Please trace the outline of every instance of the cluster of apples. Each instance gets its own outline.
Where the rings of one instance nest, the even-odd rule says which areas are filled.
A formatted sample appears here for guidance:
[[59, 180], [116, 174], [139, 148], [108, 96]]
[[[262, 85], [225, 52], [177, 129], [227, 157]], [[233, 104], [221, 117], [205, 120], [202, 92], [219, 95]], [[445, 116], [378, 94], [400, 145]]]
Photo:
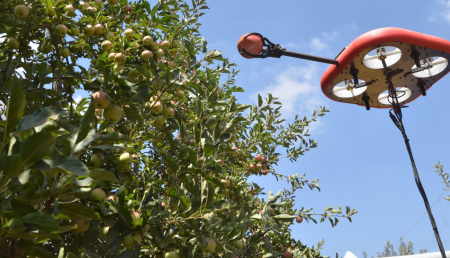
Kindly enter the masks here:
[[249, 170], [252, 171], [261, 171], [262, 168], [262, 174], [267, 176], [268, 172], [267, 158], [264, 156], [257, 155], [254, 157], [256, 164], [250, 164], [249, 166]]
[[102, 91], [97, 91], [92, 94], [94, 101], [95, 108], [98, 110], [103, 110], [103, 115], [104, 119], [112, 123], [115, 123], [119, 122], [122, 117], [122, 110], [119, 106], [115, 105], [110, 105], [110, 99], [107, 93]]
[[[175, 114], [175, 109], [171, 106], [164, 107], [164, 103], [160, 100], [161, 98], [157, 96], [152, 96], [154, 97], [151, 97], [149, 102], [146, 103], [146, 107], [150, 109], [150, 110], [155, 116], [153, 120], [153, 124], [156, 128], [160, 129], [164, 128], [167, 119], [173, 118]], [[184, 99], [185, 95], [184, 91], [180, 90], [176, 90], [173, 94], [174, 98], [174, 100], [178, 100], [180, 101]], [[180, 106], [175, 103], [175, 102], [176, 101], [171, 101], [171, 105]]]

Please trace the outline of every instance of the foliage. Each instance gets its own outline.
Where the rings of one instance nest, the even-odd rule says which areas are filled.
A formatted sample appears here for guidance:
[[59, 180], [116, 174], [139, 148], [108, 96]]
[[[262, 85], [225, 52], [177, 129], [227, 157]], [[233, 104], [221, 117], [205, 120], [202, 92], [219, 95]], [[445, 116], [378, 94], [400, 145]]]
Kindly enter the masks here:
[[[445, 184], [446, 186], [447, 187], [443, 189], [449, 191], [450, 191], [450, 184], [449, 175], [448, 173], [444, 173], [443, 167], [445, 166], [443, 165], [441, 165], [439, 161], [437, 164], [434, 164], [434, 168], [435, 168], [434, 172], [437, 172], [439, 176], [441, 176], [443, 180], [441, 182]], [[445, 199], [449, 201], [450, 201], [450, 194], [449, 196], [444, 198]]]
[[[400, 244], [398, 248], [398, 253], [396, 252], [392, 243], [388, 240], [386, 245], [381, 253], [377, 251], [377, 256], [380, 257], [402, 256], [407, 255], [413, 255], [414, 244], [410, 241], [407, 243], [405, 243], [402, 236], [400, 239]], [[426, 249], [419, 250], [420, 254], [426, 253], [428, 249], [424, 248]], [[363, 251], [364, 258], [367, 258], [367, 253]]]
[[[317, 214], [310, 208], [294, 209], [294, 194], [305, 186], [319, 190], [318, 179], [310, 180], [298, 175], [284, 176], [275, 169], [282, 156], [277, 151], [285, 149], [290, 160], [294, 162], [307, 151], [317, 147], [317, 142], [309, 138], [308, 126], [328, 111], [324, 108], [317, 109], [309, 119], [305, 117], [285, 126], [280, 111], [281, 103], [269, 93], [264, 99], [261, 95], [256, 105], [239, 104], [234, 94], [245, 91], [234, 83], [237, 72], [233, 64], [217, 50], [208, 51], [206, 40], [200, 37], [198, 19], [208, 7], [204, 0], [193, 0], [191, 5], [181, 1], [160, 1], [152, 7], [147, 1], [108, 0], [106, 4], [98, 0], [87, 3], [69, 0], [13, 0], [0, 2], [0, 33], [5, 33], [8, 39], [0, 44], [0, 100], [6, 107], [0, 121], [0, 252], [5, 257], [175, 257], [255, 257], [278, 257], [289, 251], [296, 257], [322, 257], [316, 249], [307, 247], [291, 237], [293, 219], [299, 217], [316, 222], [315, 215], [336, 225], [339, 217], [349, 218], [357, 212], [348, 206], [343, 214], [341, 208], [326, 207], [323, 213]], [[265, 170], [270, 175], [289, 182], [291, 189], [268, 194], [267, 199], [262, 199], [265, 190], [249, 180], [249, 176], [261, 176]], [[93, 97], [75, 102], [72, 97], [76, 89], [98, 94], [105, 92], [109, 98], [101, 100]], [[21, 19], [13, 13], [17, 5], [26, 5], [31, 13]], [[146, 50], [153, 50], [153, 58], [140, 56]], [[146, 35], [161, 44], [147, 44]], [[61, 24], [68, 28], [68, 35], [62, 35]], [[254, 161], [257, 153], [268, 160]], [[72, 16], [69, 4], [77, 10]], [[17, 48], [13, 43], [15, 38], [21, 45]], [[105, 111], [98, 108], [107, 102]], [[202, 252], [211, 247], [214, 253]], [[106, 52], [107, 45], [112, 42], [112, 48]], [[39, 45], [37, 49], [30, 48], [30, 44]], [[90, 30], [95, 25], [93, 36]], [[126, 58], [118, 57], [121, 52]]]

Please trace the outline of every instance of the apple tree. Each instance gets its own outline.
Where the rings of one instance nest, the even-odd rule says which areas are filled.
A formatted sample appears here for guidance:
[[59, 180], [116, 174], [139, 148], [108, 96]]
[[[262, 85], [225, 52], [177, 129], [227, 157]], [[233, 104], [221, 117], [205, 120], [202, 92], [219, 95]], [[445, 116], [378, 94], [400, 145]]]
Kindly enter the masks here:
[[[309, 138], [308, 126], [328, 111], [324, 108], [317, 109], [311, 118], [295, 118], [292, 124], [286, 124], [280, 112], [281, 104], [270, 92], [253, 105], [239, 103], [235, 94], [245, 90], [235, 84], [238, 72], [232, 63], [217, 50], [208, 50], [207, 42], [200, 36], [198, 20], [207, 6], [204, 0], [194, 0], [190, 2], [161, 0], [151, 4], [147, 1], [107, 0], [82, 1], [64, 0], [10, 0], [0, 2], [0, 33], [4, 40], [0, 44], [0, 103], [4, 103], [0, 123], [0, 257], [164, 257], [168, 258], [187, 257], [321, 257], [319, 252], [292, 237], [293, 222], [329, 220], [333, 226], [338, 223], [338, 216], [350, 219], [356, 210], [328, 207], [319, 214], [311, 209], [294, 209], [294, 194], [305, 187], [319, 190], [318, 179], [310, 180], [298, 175], [285, 175], [276, 168], [282, 158], [287, 158], [294, 162], [307, 151], [318, 146], [316, 141]], [[288, 181], [292, 188], [265, 195], [265, 190], [250, 180], [256, 176], [265, 176]], [[90, 97], [74, 101], [75, 90], [87, 92]], [[287, 151], [285, 157], [277, 151]]]

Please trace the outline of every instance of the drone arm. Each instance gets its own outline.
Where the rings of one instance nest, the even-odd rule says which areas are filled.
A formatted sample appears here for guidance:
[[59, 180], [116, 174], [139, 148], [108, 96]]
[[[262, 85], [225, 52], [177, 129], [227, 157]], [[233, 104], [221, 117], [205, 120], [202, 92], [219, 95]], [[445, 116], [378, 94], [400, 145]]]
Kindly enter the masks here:
[[325, 63], [338, 65], [339, 64], [338, 60], [321, 57], [310, 55], [300, 53], [284, 50], [282, 50], [282, 55], [287, 56], [304, 59], [314, 61]]

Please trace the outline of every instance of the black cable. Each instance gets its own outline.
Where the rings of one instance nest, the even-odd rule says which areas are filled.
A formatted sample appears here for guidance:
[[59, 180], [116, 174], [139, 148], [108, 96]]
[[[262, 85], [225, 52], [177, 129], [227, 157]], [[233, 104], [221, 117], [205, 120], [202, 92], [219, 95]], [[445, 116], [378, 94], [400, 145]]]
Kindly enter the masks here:
[[404, 126], [401, 118], [396, 114], [394, 117], [390, 109], [389, 114], [392, 120], [401, 132], [404, 139], [405, 143], [411, 162], [413, 170], [415, 181], [419, 191], [423, 199], [430, 221], [440, 250], [442, 258], [446, 258], [445, 250], [442, 243], [431, 209], [425, 192], [421, 182], [419, 176], [412, 152], [408, 137], [407, 137]]

